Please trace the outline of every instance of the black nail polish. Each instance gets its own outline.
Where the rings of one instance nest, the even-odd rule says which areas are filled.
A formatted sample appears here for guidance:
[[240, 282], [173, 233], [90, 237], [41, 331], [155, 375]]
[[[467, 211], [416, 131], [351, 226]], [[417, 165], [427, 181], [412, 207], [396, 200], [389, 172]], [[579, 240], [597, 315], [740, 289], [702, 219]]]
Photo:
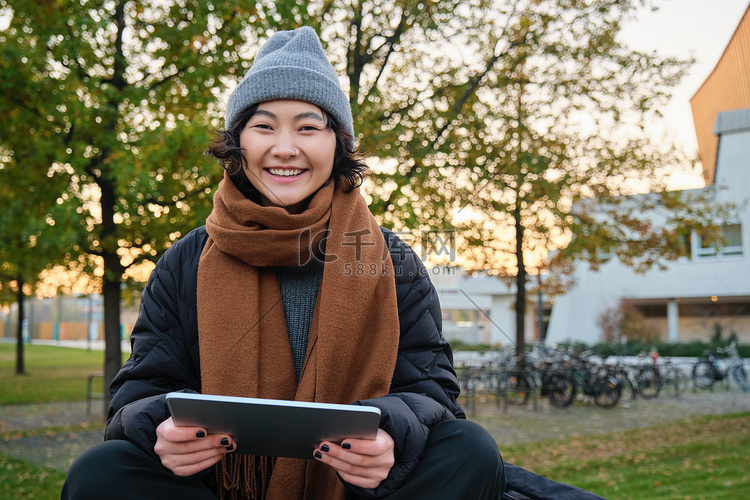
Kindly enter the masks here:
[[233, 451], [234, 449], [234, 444], [230, 446], [227, 446], [226, 449], [228, 451]]
[[322, 453], [320, 451], [316, 451], [314, 454], [314, 457], [317, 459], [321, 459], [322, 457]]
[[223, 438], [221, 441], [221, 445], [225, 446], [229, 445], [229, 440], [227, 438]]
[[329, 452], [329, 446], [324, 444], [320, 448], [322, 452]]
[[200, 430], [196, 432], [196, 437], [198, 438], [202, 438], [206, 436], [205, 432], [202, 430]]
[[347, 442], [341, 444], [342, 448], [349, 450], [351, 448], [351, 444]]

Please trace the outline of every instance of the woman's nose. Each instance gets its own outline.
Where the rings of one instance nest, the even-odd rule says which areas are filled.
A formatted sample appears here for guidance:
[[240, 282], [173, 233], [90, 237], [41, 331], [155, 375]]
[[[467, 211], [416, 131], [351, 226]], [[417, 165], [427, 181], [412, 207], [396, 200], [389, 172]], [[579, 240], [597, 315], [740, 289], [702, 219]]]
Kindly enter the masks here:
[[273, 148], [272, 153], [275, 156], [281, 158], [288, 158], [296, 156], [297, 152], [297, 148], [295, 147], [293, 142], [290, 137], [286, 134], [281, 134]]

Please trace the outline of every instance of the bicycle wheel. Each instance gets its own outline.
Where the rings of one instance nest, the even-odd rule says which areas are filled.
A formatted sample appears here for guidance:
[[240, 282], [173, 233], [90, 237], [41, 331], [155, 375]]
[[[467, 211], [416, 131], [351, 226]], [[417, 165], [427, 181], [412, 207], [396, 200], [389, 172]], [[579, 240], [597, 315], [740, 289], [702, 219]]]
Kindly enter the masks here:
[[508, 404], [517, 405], [523, 405], [527, 403], [531, 394], [532, 386], [528, 377], [523, 371], [514, 370], [506, 373], [507, 377], [505, 383], [505, 396]]
[[745, 392], [750, 391], [750, 383], [748, 379], [746, 371], [743, 365], [736, 365], [733, 370], [733, 375], [735, 380], [740, 388]]
[[656, 372], [652, 366], [647, 365], [640, 367], [635, 377], [637, 385], [638, 395], [646, 399], [652, 399], [658, 396], [659, 392], [659, 387], [658, 378]]
[[563, 408], [569, 406], [572, 402], [576, 392], [576, 385], [574, 379], [562, 373], [554, 373], [549, 376], [547, 383], [547, 393], [548, 393], [551, 405], [558, 408]]
[[611, 408], [618, 404], [621, 392], [621, 387], [617, 379], [611, 376], [603, 376], [605, 377], [600, 377], [595, 380], [592, 387], [595, 404], [601, 407]]
[[661, 386], [668, 396], [677, 397], [686, 389], [687, 383], [687, 379], [681, 372], [681, 371], [673, 366], [668, 366], [663, 369], [661, 380]]
[[700, 389], [710, 389], [715, 382], [715, 374], [713, 365], [707, 360], [700, 360], [693, 366], [692, 375], [692, 380], [695, 388]]
[[626, 372], [621, 371], [614, 374], [620, 384], [621, 388], [621, 392], [619, 400], [620, 403], [628, 403], [632, 402], [635, 398], [637, 391], [635, 386]]

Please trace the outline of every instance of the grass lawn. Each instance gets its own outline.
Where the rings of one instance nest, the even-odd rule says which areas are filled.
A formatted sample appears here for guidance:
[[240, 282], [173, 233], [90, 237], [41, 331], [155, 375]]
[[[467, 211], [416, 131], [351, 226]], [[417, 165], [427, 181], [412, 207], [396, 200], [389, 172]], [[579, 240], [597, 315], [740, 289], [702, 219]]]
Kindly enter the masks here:
[[65, 473], [60, 471], [43, 467], [36, 467], [15, 459], [0, 454], [0, 500], [48, 500], [59, 499], [63, 483], [65, 479]]
[[556, 480], [576, 485], [611, 500], [666, 500], [731, 499], [750, 498], [750, 412], [718, 416], [698, 416], [686, 420], [648, 428], [613, 433], [603, 436], [583, 437], [515, 445], [502, 450], [505, 460]]
[[[77, 401], [86, 399], [86, 383], [88, 374], [103, 371], [104, 355], [103, 351], [89, 351], [81, 349], [42, 345], [24, 345], [24, 362], [26, 375], [15, 375], [16, 362], [15, 343], [0, 343], [0, 405], [11, 404], [42, 403], [56, 401]], [[95, 380], [95, 390], [102, 392], [102, 383], [100, 378]]]

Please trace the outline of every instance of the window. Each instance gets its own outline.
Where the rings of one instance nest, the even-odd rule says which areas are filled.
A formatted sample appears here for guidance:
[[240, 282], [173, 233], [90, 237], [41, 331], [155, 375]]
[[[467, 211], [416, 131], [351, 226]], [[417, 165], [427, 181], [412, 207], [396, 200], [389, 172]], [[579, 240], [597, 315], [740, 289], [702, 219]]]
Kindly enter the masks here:
[[680, 317], [699, 317], [703, 318], [710, 317], [721, 317], [734, 318], [750, 316], [750, 302], [742, 302], [716, 303], [712, 302], [710, 303], [680, 303], [679, 310]]
[[734, 223], [732, 224], [724, 224], [719, 229], [720, 238], [717, 238], [705, 236], [696, 231], [695, 238], [692, 239], [695, 244], [693, 250], [693, 254], [696, 259], [738, 256], [742, 256], [742, 228], [740, 223]]
[[686, 230], [678, 233], [678, 243], [679, 247], [678, 250], [680, 255], [690, 258], [692, 254], [693, 236], [696, 231]]
[[643, 305], [635, 305], [636, 309], [646, 318], [667, 318], [667, 304], [645, 304]]

